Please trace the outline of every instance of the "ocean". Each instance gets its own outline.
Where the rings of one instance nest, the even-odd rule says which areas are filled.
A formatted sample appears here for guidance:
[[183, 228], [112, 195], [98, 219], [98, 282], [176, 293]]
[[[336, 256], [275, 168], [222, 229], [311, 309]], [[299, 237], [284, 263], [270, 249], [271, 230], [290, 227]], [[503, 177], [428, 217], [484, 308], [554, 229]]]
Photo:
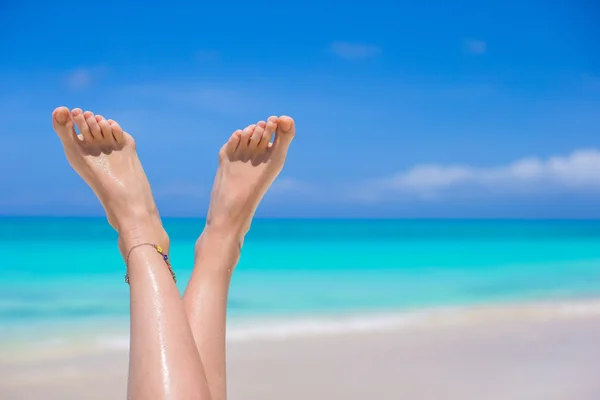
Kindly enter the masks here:
[[[231, 338], [243, 338], [249, 335], [289, 335], [338, 329], [366, 329], [383, 321], [378, 317], [446, 307], [554, 300], [590, 299], [600, 295], [600, 221], [424, 220], [308, 220], [255, 220], [245, 242], [241, 260], [234, 274], [228, 308]], [[65, 335], [86, 335], [104, 343], [127, 343], [128, 287], [123, 278], [125, 269], [116, 246], [116, 235], [103, 218], [28, 218], [2, 217], [0, 221], [0, 242], [3, 246], [0, 273], [0, 347], [29, 344], [42, 338], [48, 343]], [[194, 242], [205, 224], [201, 219], [165, 219], [164, 224], [171, 237], [171, 259], [182, 294], [191, 272]], [[331, 328], [332, 317], [351, 318], [352, 323]]]

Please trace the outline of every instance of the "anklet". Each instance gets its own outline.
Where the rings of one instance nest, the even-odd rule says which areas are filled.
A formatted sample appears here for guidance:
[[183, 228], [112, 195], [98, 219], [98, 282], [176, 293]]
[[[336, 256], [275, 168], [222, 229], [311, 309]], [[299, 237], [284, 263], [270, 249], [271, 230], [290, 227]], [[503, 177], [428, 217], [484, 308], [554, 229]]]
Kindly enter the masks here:
[[[129, 268], [129, 259], [132, 252], [135, 249], [142, 246], [150, 246], [154, 248], [162, 257], [166, 264], [172, 276], [174, 281], [176, 282], [176, 276], [172, 269], [169, 259], [168, 254], [164, 253], [162, 247], [157, 245], [153, 243], [142, 243], [132, 247], [129, 251], [127, 255], [125, 260], [126, 264], [127, 272]], [[125, 275], [125, 281], [128, 285], [130, 283], [128, 271]]]

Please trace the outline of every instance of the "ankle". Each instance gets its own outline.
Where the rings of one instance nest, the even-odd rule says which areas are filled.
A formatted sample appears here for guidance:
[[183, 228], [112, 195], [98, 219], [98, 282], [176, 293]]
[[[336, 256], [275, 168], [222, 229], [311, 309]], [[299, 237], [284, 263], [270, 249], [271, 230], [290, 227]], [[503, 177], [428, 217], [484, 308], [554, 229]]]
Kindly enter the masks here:
[[232, 239], [237, 241], [243, 243], [244, 238], [250, 229], [251, 223], [254, 215], [254, 211], [249, 215], [247, 215], [243, 218], [232, 218], [229, 216], [213, 216], [210, 209], [206, 221], [206, 225], [204, 231], [210, 233], [211, 236], [219, 236], [225, 238]]
[[199, 240], [204, 236], [219, 238], [228, 241], [240, 241], [246, 233], [241, 224], [231, 221], [211, 218], [210, 213], [206, 221], [205, 227]]
[[195, 250], [196, 254], [204, 249], [209, 248], [213, 249], [216, 248], [220, 248], [230, 252], [240, 252], [243, 241], [243, 236], [240, 236], [237, 230], [229, 230], [219, 227], [209, 226], [208, 223], [202, 233], [197, 240], [195, 246]]
[[163, 248], [164, 253], [169, 254], [170, 248], [170, 239], [167, 233], [164, 229], [161, 224], [152, 223], [149, 221], [146, 223], [142, 223], [133, 225], [129, 225], [125, 227], [122, 226], [118, 232], [118, 245], [123, 256], [134, 246], [143, 243], [150, 243], [155, 244]]

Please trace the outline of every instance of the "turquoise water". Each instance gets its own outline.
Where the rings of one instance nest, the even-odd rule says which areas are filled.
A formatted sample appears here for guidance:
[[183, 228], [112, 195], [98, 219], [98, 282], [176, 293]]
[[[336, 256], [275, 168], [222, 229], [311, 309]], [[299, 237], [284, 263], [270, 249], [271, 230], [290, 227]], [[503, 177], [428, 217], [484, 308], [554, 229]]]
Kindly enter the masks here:
[[[236, 270], [230, 295], [229, 312], [232, 319], [273, 318], [295, 319], [307, 316], [361, 314], [423, 308], [504, 302], [600, 296], [600, 221], [454, 221], [422, 220], [256, 220], [246, 241], [241, 261]], [[0, 241], [3, 247], [0, 280], [0, 336], [68, 326], [92, 327], [113, 320], [126, 321], [128, 314], [128, 286], [123, 282], [124, 266], [116, 247], [116, 237], [104, 219], [0, 218]], [[194, 243], [203, 226], [203, 220], [167, 219], [165, 224], [172, 241], [171, 257], [182, 292], [191, 271]]]

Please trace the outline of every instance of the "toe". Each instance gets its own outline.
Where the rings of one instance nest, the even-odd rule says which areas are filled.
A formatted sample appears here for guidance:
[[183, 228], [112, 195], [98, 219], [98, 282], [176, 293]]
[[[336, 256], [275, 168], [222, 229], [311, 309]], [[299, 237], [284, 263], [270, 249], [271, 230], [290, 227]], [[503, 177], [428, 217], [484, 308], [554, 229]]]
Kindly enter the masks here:
[[64, 142], [77, 139], [77, 134], [74, 128], [74, 124], [69, 111], [67, 107], [58, 107], [53, 111], [52, 117], [53, 127], [60, 139]]
[[123, 130], [117, 122], [111, 119], [107, 121], [111, 128], [112, 134], [116, 142], [121, 145], [125, 144], [125, 134]]
[[102, 116], [101, 115], [97, 115], [96, 117], [96, 121], [100, 128], [105, 141], [106, 142], [112, 145], [116, 142], [116, 140], [113, 135], [112, 133], [112, 129], [110, 125], [106, 119]]
[[269, 143], [270, 143], [274, 133], [277, 128], [278, 122], [278, 117], [272, 116], [268, 118], [259, 146], [264, 152], [268, 147]]
[[236, 130], [232, 135], [228, 141], [225, 148], [228, 155], [233, 155], [235, 152], [240, 142], [240, 141], [242, 134], [242, 130]]
[[278, 133], [283, 133], [287, 135], [293, 135], [295, 132], [295, 123], [294, 121], [291, 117], [287, 116], [280, 116], [278, 120]]
[[85, 121], [93, 137], [99, 141], [104, 141], [103, 134], [94, 114], [93, 113], [89, 111], [85, 111], [83, 114], [85, 119]]
[[244, 159], [248, 157], [250, 153], [249, 150], [249, 144], [250, 138], [256, 127], [255, 125], [248, 125], [242, 132], [240, 136], [240, 141], [235, 153], [238, 158]]
[[279, 152], [286, 153], [295, 135], [295, 125], [294, 120], [290, 117], [286, 116], [282, 116], [278, 118], [278, 123], [277, 127], [275, 140], [273, 146], [273, 152]]
[[240, 140], [240, 144], [237, 148], [242, 149], [244, 150], [248, 148], [249, 144], [250, 138], [256, 127], [257, 126], [253, 124], [248, 126], [242, 131], [242, 132]]
[[89, 143], [93, 143], [94, 138], [88, 126], [82, 110], [78, 108], [72, 110], [72, 115], [73, 119], [79, 130], [85, 142]]
[[255, 152], [258, 148], [260, 142], [263, 135], [266, 124], [264, 121], [259, 121], [261, 122], [258, 122], [250, 138], [249, 145], [249, 147], [248, 145], [250, 151]]

